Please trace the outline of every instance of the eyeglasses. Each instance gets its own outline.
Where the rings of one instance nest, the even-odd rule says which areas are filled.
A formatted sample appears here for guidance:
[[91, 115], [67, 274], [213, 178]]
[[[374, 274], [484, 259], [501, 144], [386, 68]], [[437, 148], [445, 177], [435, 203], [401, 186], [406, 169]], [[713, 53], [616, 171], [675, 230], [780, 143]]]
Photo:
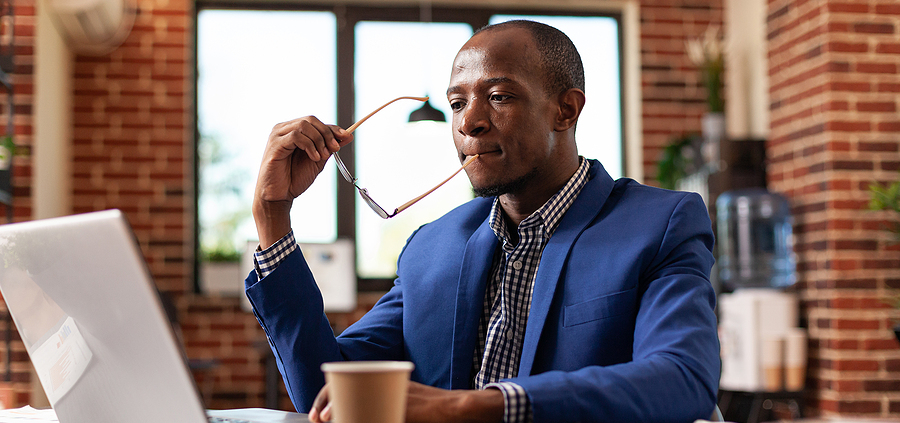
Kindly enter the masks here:
[[[339, 170], [344, 179], [356, 187], [363, 201], [384, 220], [395, 216], [430, 194], [450, 180], [469, 165], [473, 161], [479, 156], [477, 154], [470, 157], [463, 163], [461, 167], [450, 176], [423, 194], [398, 207], [389, 213], [372, 199], [367, 190], [361, 187], [356, 183], [357, 179], [352, 176], [336, 151], [332, 155]], [[347, 132], [352, 133], [365, 121], [379, 111], [394, 102], [403, 99], [410, 99], [424, 102], [428, 100], [428, 97], [415, 97], [403, 96], [394, 99], [386, 103], [347, 128]]]

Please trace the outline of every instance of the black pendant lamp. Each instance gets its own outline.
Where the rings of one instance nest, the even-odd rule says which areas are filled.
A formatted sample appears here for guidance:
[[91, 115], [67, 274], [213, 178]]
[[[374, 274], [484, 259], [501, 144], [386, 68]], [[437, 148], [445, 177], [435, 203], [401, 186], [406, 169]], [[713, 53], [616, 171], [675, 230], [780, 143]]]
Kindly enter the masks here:
[[410, 115], [408, 120], [410, 123], [414, 122], [427, 121], [446, 122], [446, 119], [443, 113], [439, 110], [434, 108], [430, 103], [430, 101], [426, 101], [420, 108], [413, 111]]

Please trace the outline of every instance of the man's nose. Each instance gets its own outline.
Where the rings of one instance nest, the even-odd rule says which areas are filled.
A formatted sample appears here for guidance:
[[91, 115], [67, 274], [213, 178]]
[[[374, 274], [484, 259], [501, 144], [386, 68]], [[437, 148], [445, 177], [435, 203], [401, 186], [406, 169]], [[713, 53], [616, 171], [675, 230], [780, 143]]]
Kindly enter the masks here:
[[460, 124], [458, 129], [463, 135], [470, 136], [476, 136], [482, 134], [490, 129], [490, 125], [489, 114], [486, 105], [483, 101], [476, 100], [472, 100], [467, 105], [462, 115]]

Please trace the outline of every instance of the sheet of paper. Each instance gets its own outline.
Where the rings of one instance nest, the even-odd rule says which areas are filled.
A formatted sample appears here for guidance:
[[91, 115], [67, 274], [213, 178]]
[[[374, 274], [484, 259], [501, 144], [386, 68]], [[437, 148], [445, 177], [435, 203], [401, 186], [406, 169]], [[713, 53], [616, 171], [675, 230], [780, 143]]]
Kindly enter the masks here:
[[38, 375], [39, 379], [52, 406], [69, 391], [83, 374], [85, 369], [92, 358], [92, 354], [73, 319], [69, 316], [56, 333], [32, 351], [31, 358]]
[[0, 410], [0, 423], [40, 422], [45, 423], [54, 423], [59, 421], [54, 410], [52, 409], [35, 409], [29, 406], [26, 406], [21, 408]]

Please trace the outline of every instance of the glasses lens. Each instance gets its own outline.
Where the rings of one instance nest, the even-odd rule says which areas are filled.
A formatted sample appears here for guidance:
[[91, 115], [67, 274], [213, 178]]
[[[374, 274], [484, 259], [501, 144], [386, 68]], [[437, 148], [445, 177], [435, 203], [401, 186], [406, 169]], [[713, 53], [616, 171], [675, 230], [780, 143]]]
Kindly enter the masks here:
[[380, 206], [370, 197], [366, 189], [357, 187], [360, 195], [369, 207], [379, 215], [382, 219], [387, 219], [391, 216]]
[[335, 162], [340, 172], [346, 181], [351, 183], [355, 183], [355, 180], [350, 173], [342, 161], [340, 157], [337, 152], [331, 153], [335, 159]]

